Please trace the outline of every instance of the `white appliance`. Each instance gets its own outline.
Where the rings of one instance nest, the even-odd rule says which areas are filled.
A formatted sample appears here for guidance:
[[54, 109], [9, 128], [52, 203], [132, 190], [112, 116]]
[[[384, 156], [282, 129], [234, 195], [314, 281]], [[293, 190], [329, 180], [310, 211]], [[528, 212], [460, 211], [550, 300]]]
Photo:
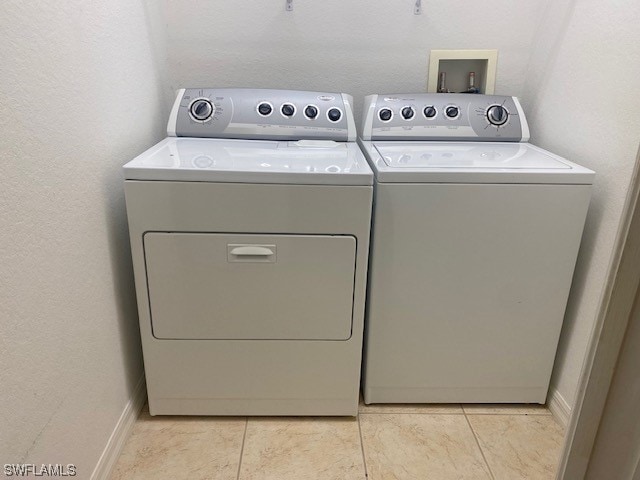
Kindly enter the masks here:
[[594, 172], [527, 143], [529, 133], [524, 113], [516, 98], [484, 95], [407, 94], [367, 96], [361, 145], [376, 176], [368, 297], [363, 384], [365, 403], [497, 402], [544, 403], [546, 396], [590, 196]]
[[168, 126], [170, 136], [124, 166], [126, 198], [150, 411], [151, 415], [357, 415], [373, 174], [354, 139], [355, 135], [350, 96], [340, 94], [270, 90], [216, 89], [188, 89], [179, 91]]

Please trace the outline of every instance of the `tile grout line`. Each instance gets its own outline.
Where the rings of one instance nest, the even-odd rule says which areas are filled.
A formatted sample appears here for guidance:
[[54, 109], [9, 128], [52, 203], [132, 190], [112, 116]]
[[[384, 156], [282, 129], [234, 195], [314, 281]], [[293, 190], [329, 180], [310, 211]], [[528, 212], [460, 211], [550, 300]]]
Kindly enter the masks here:
[[236, 480], [239, 480], [240, 478], [241, 469], [242, 461], [244, 450], [245, 443], [249, 417], [246, 417], [245, 426], [242, 441], [240, 455], [238, 468]]
[[497, 412], [487, 411], [473, 412], [473, 410], [467, 411], [467, 410], [462, 403], [461, 406], [462, 410], [465, 415], [490, 415], [529, 416], [553, 416], [552, 412], [547, 407], [533, 410], [529, 412], [508, 412], [510, 411]]
[[469, 412], [464, 415], [487, 416], [508, 416], [523, 417], [527, 416], [536, 417], [549, 417], [549, 416], [553, 417], [553, 415], [545, 413], [488, 413], [477, 413]]
[[387, 411], [373, 412], [369, 412], [363, 411], [365, 412], [359, 412], [359, 415], [390, 415], [388, 414], [397, 415], [464, 415], [463, 412], [428, 412], [429, 411], [421, 412], [409, 412]]
[[357, 416], [357, 420], [359, 433], [361, 449], [362, 456], [363, 460], [363, 464], [365, 473], [365, 479], [368, 479], [368, 471], [365, 453], [364, 448], [364, 443], [363, 439], [361, 426], [360, 421], [360, 412], [358, 412]]
[[[470, 421], [466, 413], [465, 411], [464, 417], [473, 435], [477, 445], [488, 469], [492, 480], [495, 480], [495, 476], [491, 468], [483, 450], [478, 437], [475, 431], [472, 426]], [[464, 412], [464, 408], [463, 406], [463, 410]]]

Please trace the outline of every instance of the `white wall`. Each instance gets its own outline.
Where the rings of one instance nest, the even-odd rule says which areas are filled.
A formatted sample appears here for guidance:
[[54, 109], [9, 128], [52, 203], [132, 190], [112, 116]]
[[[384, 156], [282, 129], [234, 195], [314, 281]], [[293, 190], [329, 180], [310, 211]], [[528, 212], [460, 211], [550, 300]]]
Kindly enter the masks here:
[[77, 464], [79, 478], [88, 479], [142, 372], [138, 328], [120, 166], [162, 136], [167, 113], [161, 106], [162, 64], [158, 64], [149, 30], [147, 8], [141, 0], [112, 0], [108, 2], [86, 2], [79, 0], [60, 2], [5, 0], [0, 17], [0, 305], [0, 464], [21, 462]]
[[640, 95], [636, 87], [640, 74], [640, 4], [637, 0], [618, 0], [611, 2], [596, 0], [550, 0], [537, 33], [523, 99], [524, 107], [530, 122], [533, 142], [596, 171], [597, 176], [560, 344], [552, 386], [573, 406], [579, 376], [589, 340], [600, 305], [600, 301], [640, 140]]
[[176, 88], [194, 86], [236, 86], [335, 91], [345, 91], [355, 96], [356, 114], [360, 114], [363, 96], [369, 93], [426, 91], [429, 53], [431, 49], [452, 48], [499, 48], [497, 93], [520, 95], [522, 91], [533, 36], [546, 0], [486, 0], [479, 3], [460, 0], [423, 0], [424, 14], [417, 16], [413, 14], [414, 0], [293, 0], [294, 11], [284, 11], [285, 0], [246, 0], [241, 2], [233, 0], [165, 0], [167, 10], [170, 95]]

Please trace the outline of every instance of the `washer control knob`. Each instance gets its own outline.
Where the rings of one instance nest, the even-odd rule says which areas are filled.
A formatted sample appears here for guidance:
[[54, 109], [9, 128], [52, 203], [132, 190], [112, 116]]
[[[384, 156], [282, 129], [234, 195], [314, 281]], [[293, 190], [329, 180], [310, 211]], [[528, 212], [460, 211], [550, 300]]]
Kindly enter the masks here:
[[315, 119], [318, 114], [318, 108], [312, 105], [308, 105], [305, 109], [304, 112], [305, 116], [310, 119]]
[[392, 119], [393, 113], [391, 109], [387, 108], [384, 108], [380, 110], [378, 115], [379, 115], [380, 120], [386, 122]]
[[271, 105], [267, 102], [263, 102], [258, 105], [258, 112], [263, 116], [267, 116], [271, 114], [273, 109]]
[[294, 115], [295, 111], [295, 106], [289, 103], [286, 103], [281, 106], [281, 111], [284, 116], [290, 117]]
[[459, 116], [460, 110], [457, 106], [449, 106], [445, 109], [445, 113], [448, 118], [453, 119]]
[[328, 119], [332, 122], [338, 122], [342, 116], [342, 112], [337, 108], [330, 108], [327, 113]]
[[197, 99], [190, 105], [190, 112], [192, 116], [195, 120], [203, 122], [211, 118], [214, 109], [212, 103], [207, 99]]
[[509, 114], [505, 107], [498, 105], [492, 105], [487, 111], [487, 118], [489, 122], [493, 125], [498, 126], [504, 125], [508, 120]]
[[402, 116], [405, 120], [409, 120], [413, 118], [416, 111], [411, 107], [408, 106], [403, 108], [401, 112]]
[[426, 106], [423, 111], [425, 117], [428, 118], [433, 118], [437, 115], [437, 111], [435, 107], [433, 106]]

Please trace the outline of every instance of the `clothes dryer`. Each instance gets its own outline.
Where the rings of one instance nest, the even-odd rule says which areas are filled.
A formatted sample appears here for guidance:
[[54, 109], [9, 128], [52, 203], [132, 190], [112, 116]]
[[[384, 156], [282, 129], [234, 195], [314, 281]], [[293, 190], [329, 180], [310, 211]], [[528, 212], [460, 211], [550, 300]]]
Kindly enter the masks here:
[[373, 176], [356, 142], [350, 96], [338, 93], [237, 89], [182, 89], [178, 93], [168, 125], [168, 137], [124, 166], [125, 188], [150, 414], [160, 415], [357, 415]]

